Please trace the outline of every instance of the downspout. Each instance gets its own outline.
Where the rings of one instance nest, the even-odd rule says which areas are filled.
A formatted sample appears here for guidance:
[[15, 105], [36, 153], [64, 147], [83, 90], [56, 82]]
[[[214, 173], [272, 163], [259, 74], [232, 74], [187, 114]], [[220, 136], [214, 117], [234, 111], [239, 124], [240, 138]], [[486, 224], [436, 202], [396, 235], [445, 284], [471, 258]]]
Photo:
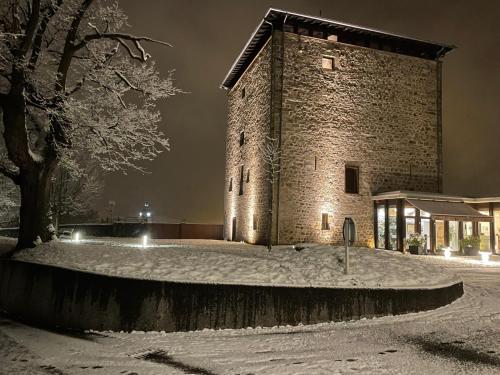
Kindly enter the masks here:
[[438, 166], [437, 164], [438, 172], [438, 179], [437, 183], [438, 193], [443, 193], [443, 153], [442, 146], [443, 148], [442, 135], [442, 62], [440, 59], [441, 55], [444, 50], [443, 46], [438, 52], [436, 56], [436, 75], [437, 95], [436, 102], [437, 118], [438, 156]]
[[[280, 101], [278, 111], [279, 109], [278, 138], [278, 147], [281, 152], [282, 139], [281, 134], [282, 130], [283, 86], [284, 53], [284, 39], [283, 28], [282, 26], [281, 44], [280, 53], [281, 61], [280, 84]], [[279, 171], [276, 183], [277, 190], [276, 191], [276, 210], [275, 214], [276, 220], [276, 244], [279, 244], [279, 218], [280, 196], [281, 165], [282, 153], [279, 162]], [[271, 91], [270, 98], [271, 102], [270, 111], [270, 120], [273, 126], [273, 128], [270, 127], [271, 138], [274, 138], [274, 131], [273, 114], [274, 106], [274, 85], [271, 84]], [[274, 60], [273, 49], [271, 45], [272, 50], [271, 53], [271, 79], [273, 82], [274, 64]], [[271, 26], [271, 36], [274, 37], [274, 24], [264, 19], [264, 22]], [[273, 205], [274, 186], [270, 191], [271, 199], [271, 210]], [[288, 16], [288, 12], [284, 18], [282, 24], [284, 27]]]
[[[267, 242], [268, 250], [270, 251], [272, 247], [272, 228], [272, 221], [273, 199], [274, 183], [272, 175], [271, 177], [269, 185], [268, 209], [267, 216], [270, 221], [267, 228]], [[270, 86], [270, 92], [269, 123], [270, 126], [269, 131], [269, 135], [272, 139], [273, 127], [273, 110], [274, 106], [273, 83], [273, 67], [274, 63], [273, 54], [272, 41], [271, 39], [270, 72], [271, 81]], [[271, 38], [273, 38], [274, 30], [274, 25], [270, 22], [265, 19], [263, 21], [271, 26]]]
[[278, 142], [280, 153], [279, 171], [278, 175], [277, 188], [276, 225], [276, 240], [278, 245], [280, 243], [279, 236], [280, 234], [279, 229], [280, 193], [281, 169], [281, 163], [283, 155], [282, 150], [282, 127], [283, 105], [283, 98], [284, 66], [284, 43], [285, 39], [284, 30], [284, 26], [288, 17], [288, 13], [287, 12], [282, 22], [281, 37], [281, 64], [280, 87], [281, 91], [280, 96], [280, 105], [279, 130], [278, 135], [279, 137]]

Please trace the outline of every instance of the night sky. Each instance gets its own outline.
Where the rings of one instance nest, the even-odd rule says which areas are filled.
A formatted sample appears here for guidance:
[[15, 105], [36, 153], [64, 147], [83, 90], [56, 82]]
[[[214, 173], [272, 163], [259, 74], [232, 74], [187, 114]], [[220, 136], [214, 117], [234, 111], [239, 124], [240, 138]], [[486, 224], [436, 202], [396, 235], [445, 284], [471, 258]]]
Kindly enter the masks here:
[[154, 45], [148, 46], [160, 71], [165, 73], [174, 68], [177, 86], [189, 93], [174, 97], [161, 104], [163, 119], [162, 128], [171, 140], [171, 150], [147, 165], [151, 173], [144, 175], [131, 171], [127, 176], [116, 174], [107, 176], [101, 211], [105, 211], [109, 199], [116, 200], [115, 214], [122, 216], [135, 216], [145, 200], [150, 202], [156, 215], [200, 223], [223, 223], [224, 166], [226, 111], [226, 93], [218, 87], [226, 73], [269, 7], [318, 16], [345, 22], [457, 46], [458, 48], [444, 58], [443, 93], [444, 193], [475, 196], [500, 196], [500, 29], [497, 18], [500, 13], [500, 2], [488, 0], [480, 1], [377, 1], [345, 0], [313, 1], [309, 0], [271, 1], [258, 0], [246, 1], [198, 1], [122, 0], [121, 5], [128, 14], [132, 32], [173, 43], [174, 49]]

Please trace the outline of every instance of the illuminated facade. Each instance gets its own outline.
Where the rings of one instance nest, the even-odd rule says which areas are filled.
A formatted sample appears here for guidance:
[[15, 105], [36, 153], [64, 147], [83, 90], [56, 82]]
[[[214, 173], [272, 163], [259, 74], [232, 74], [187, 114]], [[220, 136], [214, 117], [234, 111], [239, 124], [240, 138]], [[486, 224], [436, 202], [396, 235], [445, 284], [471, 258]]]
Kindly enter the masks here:
[[[372, 200], [377, 194], [392, 191], [411, 191], [442, 192], [441, 59], [452, 47], [322, 19], [270, 9], [223, 81], [222, 87], [228, 90], [228, 122], [226, 143], [225, 214], [225, 237], [230, 240], [264, 243], [267, 237], [268, 213], [272, 209], [272, 243], [324, 242], [339, 243], [342, 237], [341, 228], [345, 216], [353, 217], [357, 227], [357, 244], [373, 247], [377, 241], [376, 220], [377, 207]], [[279, 179], [270, 187], [262, 151], [268, 138], [277, 139], [281, 152]]]

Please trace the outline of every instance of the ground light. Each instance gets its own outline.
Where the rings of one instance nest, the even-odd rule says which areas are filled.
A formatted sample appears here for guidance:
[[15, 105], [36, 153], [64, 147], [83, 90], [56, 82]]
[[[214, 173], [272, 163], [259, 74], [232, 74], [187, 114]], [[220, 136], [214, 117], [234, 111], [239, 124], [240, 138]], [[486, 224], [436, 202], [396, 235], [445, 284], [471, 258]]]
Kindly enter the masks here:
[[74, 234], [74, 238], [73, 241], [77, 243], [80, 241], [80, 234], [81, 233], [77, 232]]
[[443, 249], [444, 253], [444, 255], [445, 259], [449, 259], [451, 256], [451, 249], [448, 247]]
[[490, 253], [488, 252], [480, 252], [482, 262], [484, 263], [488, 263], [489, 261]]
[[148, 237], [147, 235], [144, 235], [142, 239], [142, 244], [144, 248], [147, 247]]

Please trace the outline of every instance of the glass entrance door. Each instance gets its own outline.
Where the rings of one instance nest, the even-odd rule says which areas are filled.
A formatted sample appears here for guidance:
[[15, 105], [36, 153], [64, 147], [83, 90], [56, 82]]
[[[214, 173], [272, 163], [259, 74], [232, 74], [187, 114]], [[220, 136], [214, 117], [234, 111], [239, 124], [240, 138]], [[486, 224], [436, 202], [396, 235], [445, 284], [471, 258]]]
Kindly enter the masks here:
[[426, 239], [425, 250], [429, 251], [430, 250], [431, 242], [430, 220], [429, 218], [428, 218], [421, 218], [421, 233]]
[[449, 247], [450, 247], [456, 251], [460, 251], [459, 230], [459, 222], [457, 221], [449, 221]]

